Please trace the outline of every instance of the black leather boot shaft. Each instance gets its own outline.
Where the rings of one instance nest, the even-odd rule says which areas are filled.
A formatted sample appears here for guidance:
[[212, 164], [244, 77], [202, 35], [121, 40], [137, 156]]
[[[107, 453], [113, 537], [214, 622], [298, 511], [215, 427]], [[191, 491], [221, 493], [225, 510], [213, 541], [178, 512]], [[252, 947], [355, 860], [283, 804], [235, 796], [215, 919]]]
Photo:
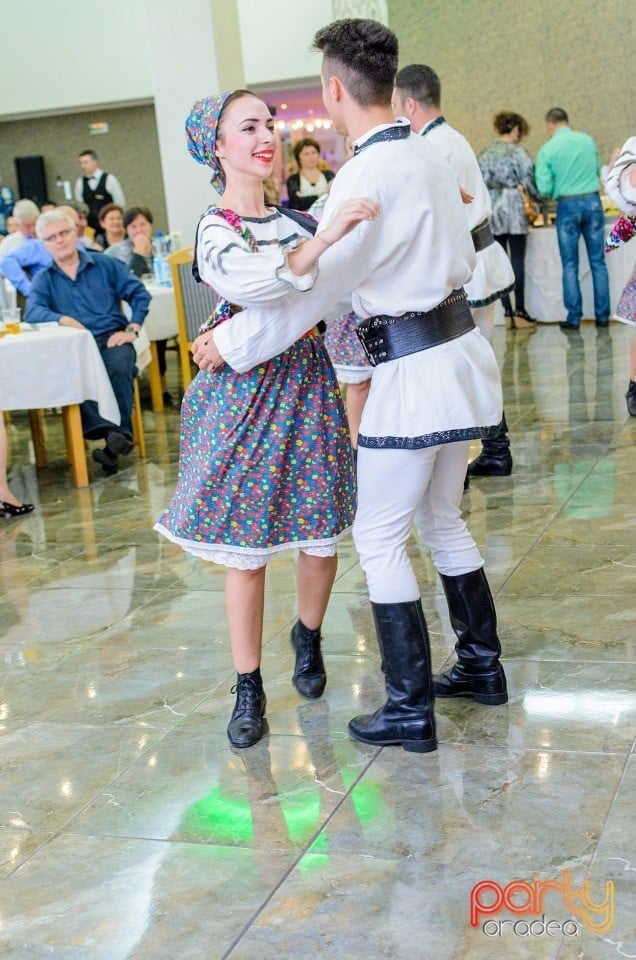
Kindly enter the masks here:
[[469, 477], [486, 476], [507, 476], [511, 474], [513, 462], [510, 450], [510, 444], [505, 414], [503, 414], [501, 421], [493, 435], [482, 440], [482, 451], [468, 466], [467, 472]]
[[233, 746], [239, 748], [248, 748], [260, 740], [263, 734], [263, 719], [266, 707], [266, 697], [261, 683], [256, 680], [253, 674], [237, 674], [237, 683], [231, 690], [236, 693], [236, 702], [227, 731], [228, 738]]
[[356, 739], [375, 745], [399, 744], [406, 750], [414, 752], [431, 752], [437, 748], [433, 706], [434, 700], [428, 632], [420, 600], [396, 604], [372, 604], [385, 678], [388, 699], [385, 705], [373, 714], [356, 717], [349, 722], [349, 730]]
[[321, 650], [321, 634], [320, 629], [310, 630], [298, 619], [291, 632], [290, 639], [296, 654], [295, 666], [292, 681], [295, 687], [302, 696], [309, 699], [317, 699], [322, 695], [326, 686], [326, 673]]
[[435, 677], [435, 694], [440, 697], [469, 696], [480, 702], [490, 704], [501, 704], [507, 702], [507, 690], [505, 674], [500, 663], [501, 646], [497, 633], [496, 612], [488, 581], [482, 568], [459, 576], [440, 575], [448, 604], [451, 624], [458, 639], [455, 648], [458, 660], [450, 671]]

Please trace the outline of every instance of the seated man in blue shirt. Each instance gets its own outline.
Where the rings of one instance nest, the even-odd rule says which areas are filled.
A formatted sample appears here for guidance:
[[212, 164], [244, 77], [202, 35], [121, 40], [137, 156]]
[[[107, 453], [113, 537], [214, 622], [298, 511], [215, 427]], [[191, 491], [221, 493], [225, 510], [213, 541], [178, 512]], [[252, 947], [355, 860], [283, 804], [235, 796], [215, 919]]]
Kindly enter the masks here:
[[[32, 279], [42, 270], [53, 262], [53, 257], [41, 239], [32, 238], [27, 240], [16, 249], [0, 259], [0, 271], [25, 299], [29, 296], [32, 284]], [[83, 246], [86, 246], [80, 233], [81, 229], [79, 215], [72, 207], [63, 205], [55, 209], [65, 212], [73, 220], [76, 232]]]
[[[38, 274], [33, 282], [27, 305], [26, 321], [30, 323], [57, 322], [61, 325], [88, 329], [95, 337], [119, 406], [122, 425], [118, 426], [100, 417], [96, 401], [85, 401], [81, 406], [83, 432], [87, 439], [106, 438], [105, 448], [93, 450], [93, 457], [108, 474], [118, 470], [118, 456], [132, 451], [132, 431], [131, 418], [136, 357], [134, 343], [147, 313], [150, 297], [141, 282], [120, 262], [96, 252], [84, 250], [79, 244], [74, 222], [68, 213], [57, 209], [41, 215], [37, 220], [36, 232], [52, 256], [52, 263]], [[121, 310], [122, 299], [130, 305], [132, 312], [130, 323]]]

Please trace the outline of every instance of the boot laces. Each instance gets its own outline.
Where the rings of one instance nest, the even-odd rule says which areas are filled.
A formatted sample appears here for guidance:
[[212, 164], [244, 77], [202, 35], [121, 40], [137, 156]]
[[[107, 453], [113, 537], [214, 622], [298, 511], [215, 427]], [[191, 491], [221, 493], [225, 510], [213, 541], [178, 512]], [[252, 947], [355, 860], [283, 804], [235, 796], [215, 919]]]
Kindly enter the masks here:
[[310, 637], [300, 635], [299, 651], [301, 662], [299, 666], [304, 674], [321, 672], [322, 668], [320, 660], [321, 651], [320, 646], [320, 635], [318, 632]]
[[243, 678], [230, 689], [232, 694], [237, 693], [237, 701], [233, 713], [234, 718], [246, 713], [257, 713], [260, 706], [261, 693], [255, 681], [250, 678]]

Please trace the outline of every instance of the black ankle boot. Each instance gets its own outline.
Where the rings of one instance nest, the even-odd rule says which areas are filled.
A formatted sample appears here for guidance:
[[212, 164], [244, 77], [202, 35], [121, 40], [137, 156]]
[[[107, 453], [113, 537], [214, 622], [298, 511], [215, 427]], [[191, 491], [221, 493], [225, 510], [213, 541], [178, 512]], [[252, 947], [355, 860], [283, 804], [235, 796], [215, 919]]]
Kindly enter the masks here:
[[387, 703], [372, 715], [354, 717], [349, 724], [349, 731], [357, 740], [379, 746], [398, 744], [408, 751], [425, 753], [436, 750], [437, 745], [433, 707], [434, 699], [431, 670], [429, 638], [420, 600], [410, 602], [391, 604], [372, 604], [388, 697]]
[[496, 613], [490, 589], [483, 568], [463, 575], [455, 576], [440, 575], [449, 608], [451, 624], [458, 638], [455, 648], [458, 658], [457, 662], [449, 671], [434, 678], [435, 695], [439, 697], [471, 697], [481, 704], [496, 705], [504, 704], [508, 701], [506, 678], [500, 662], [501, 647], [496, 628]]
[[263, 732], [263, 722], [266, 706], [266, 697], [262, 684], [260, 668], [251, 673], [237, 674], [237, 683], [232, 689], [232, 693], [236, 692], [236, 702], [227, 731], [228, 738], [233, 746], [239, 748], [246, 748], [252, 746], [261, 739]]
[[321, 651], [321, 636], [320, 627], [316, 630], [310, 630], [298, 619], [291, 632], [290, 639], [296, 654], [294, 673], [292, 679], [293, 685], [303, 697], [310, 699], [316, 699], [323, 695], [326, 684], [326, 673]]
[[470, 477], [485, 476], [507, 476], [511, 474], [513, 464], [506, 420], [504, 414], [500, 423], [491, 436], [482, 440], [482, 453], [468, 465], [467, 473]]

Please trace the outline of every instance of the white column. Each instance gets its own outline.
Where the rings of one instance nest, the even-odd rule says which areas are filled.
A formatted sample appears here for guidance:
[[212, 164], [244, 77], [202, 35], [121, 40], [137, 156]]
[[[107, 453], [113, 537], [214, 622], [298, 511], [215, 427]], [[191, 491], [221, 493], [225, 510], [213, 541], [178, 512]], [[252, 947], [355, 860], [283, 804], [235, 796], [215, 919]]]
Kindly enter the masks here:
[[145, 0], [150, 46], [151, 72], [169, 230], [181, 232], [183, 246], [192, 245], [198, 220], [205, 209], [218, 197], [209, 184], [209, 168], [196, 164], [187, 151], [184, 129], [185, 120], [194, 102], [202, 97], [222, 92], [215, 48], [215, 34], [211, 0]]

